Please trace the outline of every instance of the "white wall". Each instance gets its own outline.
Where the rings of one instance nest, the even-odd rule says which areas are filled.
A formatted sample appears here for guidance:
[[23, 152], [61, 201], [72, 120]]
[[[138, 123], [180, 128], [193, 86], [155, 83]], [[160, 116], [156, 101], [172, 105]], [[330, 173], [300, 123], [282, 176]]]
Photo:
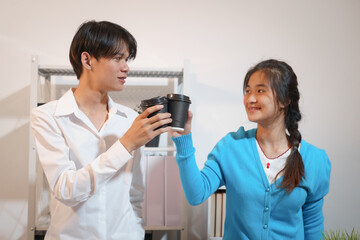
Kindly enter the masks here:
[[[330, 191], [325, 200], [324, 212], [326, 218], [325, 225], [327, 229], [350, 229], [360, 226], [360, 193], [358, 172], [360, 168], [358, 148], [360, 141], [359, 81], [360, 49], [360, 1], [353, 0], [291, 1], [283, 0], [265, 1], [234, 0], [222, 1], [192, 1], [188, 0], [174, 1], [157, 0], [153, 1], [92, 1], [84, 0], [74, 1], [66, 0], [58, 2], [39, 0], [28, 1], [24, 0], [8, 1], [2, 0], [0, 11], [0, 117], [0, 148], [1, 158], [0, 179], [0, 239], [25, 239], [25, 230], [27, 222], [27, 201], [28, 193], [27, 182], [29, 94], [31, 55], [37, 54], [41, 65], [68, 65], [68, 47], [77, 28], [83, 21], [92, 19], [113, 21], [124, 26], [136, 37], [139, 45], [137, 58], [130, 67], [181, 67], [185, 59], [190, 61], [190, 77], [185, 92], [193, 99], [192, 110], [195, 114], [193, 132], [197, 150], [198, 166], [202, 166], [208, 153], [219, 139], [229, 131], [235, 130], [242, 124], [249, 126], [242, 104], [242, 80], [248, 68], [259, 61], [268, 58], [275, 58], [287, 61], [297, 73], [302, 94], [301, 107], [304, 116], [301, 127], [303, 138], [320, 147], [326, 149], [333, 164]], [[191, 209], [194, 213], [188, 220], [192, 230], [188, 239], [205, 239], [205, 228], [204, 206]]]

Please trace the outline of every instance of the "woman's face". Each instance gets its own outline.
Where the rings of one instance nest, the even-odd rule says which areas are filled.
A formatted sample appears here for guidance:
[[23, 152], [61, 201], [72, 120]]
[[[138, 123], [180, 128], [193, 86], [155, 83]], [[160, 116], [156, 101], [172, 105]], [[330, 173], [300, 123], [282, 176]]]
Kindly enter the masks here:
[[284, 107], [281, 103], [278, 103], [278, 101], [272, 90], [268, 80], [263, 71], [257, 71], [252, 74], [246, 87], [244, 99], [244, 104], [247, 114], [249, 121], [267, 125], [267, 124], [271, 124], [280, 117], [284, 118], [282, 115], [283, 111], [280, 110]]

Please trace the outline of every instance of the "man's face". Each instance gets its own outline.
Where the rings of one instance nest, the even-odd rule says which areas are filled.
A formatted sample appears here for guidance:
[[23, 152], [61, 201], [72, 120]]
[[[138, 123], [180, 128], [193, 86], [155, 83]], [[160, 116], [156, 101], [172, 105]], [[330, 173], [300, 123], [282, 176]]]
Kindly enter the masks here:
[[104, 58], [102, 57], [97, 60], [95, 57], [91, 57], [91, 73], [92, 71], [91, 78], [92, 78], [90, 82], [99, 90], [104, 92], [115, 91], [121, 91], [126, 81], [127, 74], [130, 69], [127, 62], [129, 56], [128, 47], [124, 48], [117, 54], [111, 58]]

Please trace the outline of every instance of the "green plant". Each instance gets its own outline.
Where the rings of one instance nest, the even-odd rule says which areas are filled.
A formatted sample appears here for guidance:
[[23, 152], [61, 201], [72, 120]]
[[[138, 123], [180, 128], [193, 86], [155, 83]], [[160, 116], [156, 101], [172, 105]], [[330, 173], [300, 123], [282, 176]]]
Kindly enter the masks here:
[[323, 232], [323, 239], [326, 240], [360, 240], [360, 235], [359, 231], [355, 231], [355, 229], [353, 228], [350, 234], [345, 230], [340, 230], [334, 231], [330, 230], [329, 232], [327, 231], [326, 230], [324, 234]]

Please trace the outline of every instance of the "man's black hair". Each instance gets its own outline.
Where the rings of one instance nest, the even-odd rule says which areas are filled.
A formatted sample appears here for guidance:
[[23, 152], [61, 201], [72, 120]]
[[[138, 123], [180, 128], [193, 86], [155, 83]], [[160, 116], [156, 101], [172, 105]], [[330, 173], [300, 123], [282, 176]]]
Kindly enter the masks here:
[[75, 73], [79, 80], [82, 73], [81, 53], [86, 52], [97, 59], [102, 58], [111, 58], [120, 53], [124, 47], [128, 49], [129, 53], [129, 56], [127, 60], [135, 59], [137, 50], [137, 43], [134, 37], [124, 28], [117, 24], [106, 21], [97, 22], [95, 21], [89, 21], [84, 23], [80, 26], [73, 39], [70, 48], [69, 57]]

